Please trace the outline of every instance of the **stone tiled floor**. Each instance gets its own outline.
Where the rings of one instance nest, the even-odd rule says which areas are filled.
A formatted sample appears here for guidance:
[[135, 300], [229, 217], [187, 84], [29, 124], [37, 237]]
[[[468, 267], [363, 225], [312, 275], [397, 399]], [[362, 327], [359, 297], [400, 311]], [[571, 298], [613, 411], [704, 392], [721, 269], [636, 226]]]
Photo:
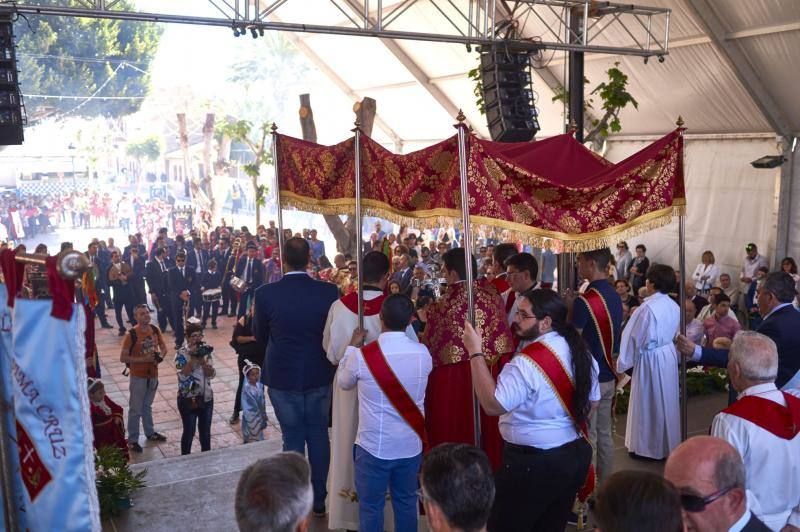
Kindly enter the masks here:
[[[236, 318], [219, 317], [217, 330], [208, 327], [205, 331], [205, 341], [214, 347], [213, 362], [218, 374], [212, 382], [214, 393], [214, 412], [211, 431], [211, 449], [217, 449], [242, 444], [240, 424], [230, 425], [228, 420], [233, 410], [238, 379], [238, 371], [235, 354], [229, 344]], [[132, 453], [132, 462], [136, 463], [180, 455], [180, 440], [182, 425], [177, 409], [177, 374], [172, 363], [174, 355], [174, 338], [171, 331], [164, 334], [169, 353], [159, 367], [159, 385], [153, 405], [153, 417], [156, 430], [168, 437], [167, 441], [159, 443], [147, 441], [142, 433], [139, 439], [144, 451], [140, 454]], [[129, 392], [129, 378], [122, 375], [124, 365], [118, 361], [123, 338], [118, 336], [117, 329], [101, 329], [96, 320], [96, 335], [103, 382], [109, 397], [124, 408], [126, 427]], [[280, 434], [274, 414], [267, 397], [267, 410], [270, 420], [265, 437], [280, 439]], [[192, 452], [200, 452], [199, 441], [196, 434]], [[110, 322], [114, 323], [113, 310], [106, 312]]]

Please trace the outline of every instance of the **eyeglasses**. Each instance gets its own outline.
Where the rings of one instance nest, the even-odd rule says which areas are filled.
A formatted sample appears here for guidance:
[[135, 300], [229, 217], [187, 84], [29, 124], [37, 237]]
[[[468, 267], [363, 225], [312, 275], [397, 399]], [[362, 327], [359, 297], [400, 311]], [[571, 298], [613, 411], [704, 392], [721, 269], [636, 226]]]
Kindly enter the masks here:
[[535, 318], [535, 316], [524, 314], [519, 310], [517, 310], [515, 314], [518, 317], [522, 320], [525, 320]]
[[683, 492], [680, 495], [682, 508], [688, 512], [697, 513], [705, 511], [706, 507], [713, 502], [722, 497], [732, 490], [736, 486], [729, 486], [729, 487], [704, 497], [705, 496], [696, 495]]

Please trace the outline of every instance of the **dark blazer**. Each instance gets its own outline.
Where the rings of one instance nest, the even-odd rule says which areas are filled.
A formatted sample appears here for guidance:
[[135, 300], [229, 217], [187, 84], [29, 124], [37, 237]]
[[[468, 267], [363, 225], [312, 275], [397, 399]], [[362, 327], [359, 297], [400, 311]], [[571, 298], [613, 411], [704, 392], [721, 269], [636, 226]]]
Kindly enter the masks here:
[[401, 292], [405, 293], [409, 286], [413, 275], [413, 268], [409, 267], [404, 273], [401, 271], [396, 272], [391, 279], [399, 283]]
[[[760, 324], [756, 330], [772, 339], [776, 343], [778, 354], [778, 372], [775, 384], [780, 388], [790, 380], [800, 369], [800, 313], [791, 304], [776, 311]], [[703, 348], [700, 364], [713, 366], [726, 367], [728, 360], [728, 350]]]
[[[129, 262], [128, 260], [131, 254], [131, 245], [129, 244], [123, 248], [122, 258], [125, 262]], [[143, 244], [136, 244], [139, 249], [139, 257], [143, 259], [146, 255], [146, 246]]]
[[304, 391], [331, 385], [336, 368], [328, 361], [322, 343], [322, 336], [330, 307], [339, 297], [338, 288], [335, 284], [314, 280], [304, 274], [290, 274], [282, 277], [279, 281], [261, 286], [255, 292], [253, 328], [256, 339], [267, 345], [265, 364], [265, 369], [262, 373], [262, 381], [266, 386], [285, 391]]
[[222, 274], [218, 267], [217, 269], [213, 274], [207, 270], [202, 274], [201, 281], [201, 285], [204, 290], [220, 288], [221, 283], [222, 279]]
[[[265, 272], [263, 264], [259, 258], [253, 258], [252, 271], [252, 282], [249, 288], [257, 288], [264, 284], [265, 276]], [[245, 276], [245, 269], [249, 258], [244, 254], [238, 261], [236, 265], [235, 272], [236, 276], [246, 281]]]
[[[148, 292], [156, 294], [158, 296], [167, 294], [169, 290], [167, 283], [167, 272], [162, 272], [157, 260], [153, 259], [146, 264], [146, 278], [148, 286]], [[165, 258], [164, 263], [167, 270], [175, 265], [167, 258]]]
[[[133, 262], [132, 269], [133, 271], [130, 277], [131, 280], [138, 282], [143, 281], [146, 275], [146, 266], [144, 258], [140, 256]], [[122, 261], [130, 265], [131, 263], [130, 256]]]
[[176, 267], [172, 267], [167, 273], [167, 283], [170, 295], [176, 298], [185, 290], [192, 291], [194, 282], [195, 272], [186, 266], [184, 269], [185, 274], [181, 275], [180, 270]]
[[768, 527], [753, 514], [751, 512], [751, 517], [746, 524], [742, 530], [742, 532], [767, 532], [772, 530]]
[[108, 287], [107, 273], [111, 263], [110, 260], [106, 260], [106, 256], [99, 251], [94, 257], [85, 252], [85, 255], [95, 264], [95, 286], [98, 288], [104, 288]]
[[[195, 254], [194, 249], [187, 250], [187, 255], [186, 266], [196, 272], [197, 266], [197, 258]], [[207, 265], [209, 258], [208, 251], [204, 250], [199, 251], [201, 263], [200, 267], [202, 272], [207, 272]]]
[[[219, 272], [224, 272], [228, 261], [231, 255], [231, 249], [230, 247], [223, 251], [217, 250], [213, 253], [214, 257], [217, 262], [217, 268]], [[232, 263], [230, 269], [227, 273], [226, 277], [229, 278], [232, 274], [236, 264]]]

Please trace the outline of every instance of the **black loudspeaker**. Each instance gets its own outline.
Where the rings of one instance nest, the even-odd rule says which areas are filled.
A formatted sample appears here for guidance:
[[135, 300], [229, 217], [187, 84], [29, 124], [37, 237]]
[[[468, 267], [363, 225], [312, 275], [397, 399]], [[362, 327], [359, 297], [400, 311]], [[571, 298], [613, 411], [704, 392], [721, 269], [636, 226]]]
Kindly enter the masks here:
[[492, 140], [503, 142], [521, 142], [530, 141], [539, 130], [538, 113], [535, 107], [528, 51], [511, 51], [502, 46], [483, 47], [480, 57], [482, 89], [488, 127]]
[[0, 146], [22, 144], [24, 139], [23, 128], [26, 123], [26, 116], [22, 98], [18, 83], [18, 74], [16, 60], [16, 52], [13, 34], [13, 26], [11, 15], [0, 15]]

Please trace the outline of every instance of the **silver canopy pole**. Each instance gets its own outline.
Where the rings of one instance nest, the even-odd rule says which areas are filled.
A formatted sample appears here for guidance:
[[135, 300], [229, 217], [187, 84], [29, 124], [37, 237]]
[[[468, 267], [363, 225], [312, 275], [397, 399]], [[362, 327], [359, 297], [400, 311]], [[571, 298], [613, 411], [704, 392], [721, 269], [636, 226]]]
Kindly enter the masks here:
[[274, 169], [275, 194], [277, 210], [278, 238], [281, 269], [283, 271], [284, 228], [283, 224], [279, 174], [278, 141], [277, 125], [273, 122], [271, 127], [272, 137], [272, 152]]
[[[462, 218], [462, 232], [467, 288], [467, 318], [474, 328], [475, 324], [473, 271], [472, 266], [472, 239], [470, 222], [468, 180], [467, 171], [467, 154], [466, 143], [467, 127], [464, 122], [465, 118], [464, 113], [460, 110], [457, 118], [458, 122], [455, 126], [458, 132], [458, 147]], [[480, 448], [482, 443], [480, 416], [480, 405], [476, 395], [473, 390], [473, 411], [475, 446]]]
[[[685, 264], [685, 212], [679, 215], [679, 223], [678, 232], [680, 283], [678, 288], [680, 312], [680, 333], [685, 336], [686, 334], [686, 316], [684, 306], [686, 297], [685, 292], [686, 267]], [[681, 363], [680, 368], [681, 412], [680, 410], [681, 424], [681, 438], [684, 442], [688, 437], [688, 396], [686, 380], [687, 378], [687, 364], [686, 357], [680, 356]], [[680, 129], [684, 124], [683, 119], [679, 116], [676, 124]], [[683, 166], [683, 154], [681, 154], [681, 163]], [[681, 129], [680, 135], [683, 136], [683, 130]]]
[[363, 294], [363, 274], [362, 270], [363, 252], [363, 235], [362, 220], [361, 197], [361, 139], [362, 133], [360, 128], [361, 124], [357, 118], [353, 131], [354, 133], [354, 169], [355, 193], [356, 243], [357, 247], [356, 251], [357, 271], [358, 309], [358, 328], [364, 329]]

